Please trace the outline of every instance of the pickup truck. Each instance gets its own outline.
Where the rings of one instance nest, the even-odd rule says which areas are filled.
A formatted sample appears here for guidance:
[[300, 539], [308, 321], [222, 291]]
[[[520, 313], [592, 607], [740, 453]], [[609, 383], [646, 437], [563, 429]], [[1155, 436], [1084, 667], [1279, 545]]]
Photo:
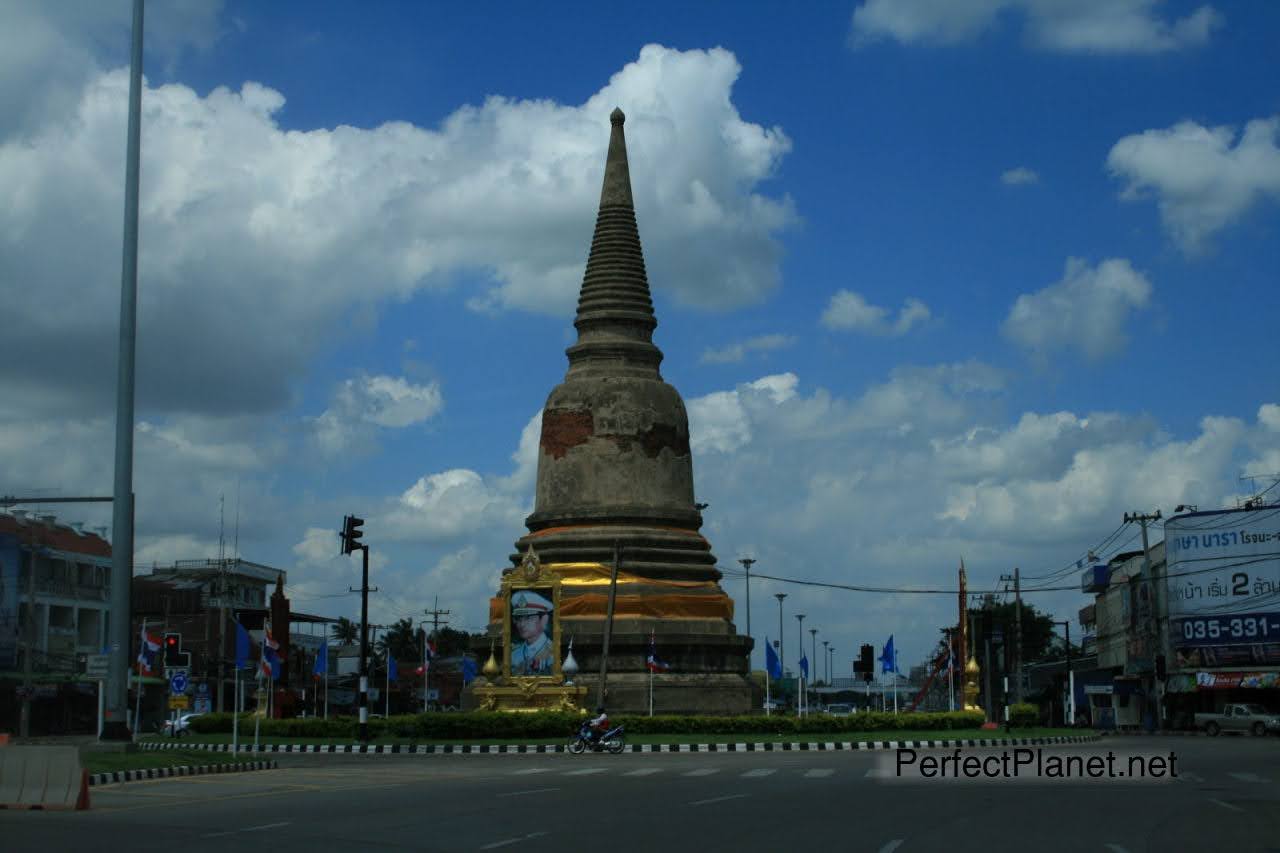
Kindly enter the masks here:
[[1194, 718], [1196, 728], [1205, 730], [1209, 735], [1215, 736], [1224, 731], [1248, 732], [1258, 736], [1271, 732], [1280, 733], [1280, 715], [1270, 711], [1258, 704], [1229, 704], [1219, 713], [1197, 713]]

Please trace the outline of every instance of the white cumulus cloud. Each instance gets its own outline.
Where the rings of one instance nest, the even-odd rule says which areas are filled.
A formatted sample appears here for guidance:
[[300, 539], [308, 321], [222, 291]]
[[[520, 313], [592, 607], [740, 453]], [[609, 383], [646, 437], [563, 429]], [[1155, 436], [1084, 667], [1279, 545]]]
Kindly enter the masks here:
[[1240, 134], [1228, 126], [1210, 128], [1186, 120], [1166, 129], [1153, 129], [1122, 138], [1111, 148], [1106, 163], [1113, 176], [1126, 181], [1121, 197], [1129, 202], [1155, 196], [1164, 225], [1183, 249], [1190, 252], [1200, 251], [1211, 236], [1244, 216], [1252, 208], [1265, 200], [1280, 200], [1280, 116], [1251, 120]]
[[1078, 349], [1091, 360], [1098, 360], [1118, 352], [1126, 343], [1125, 331], [1132, 313], [1147, 307], [1153, 290], [1150, 282], [1125, 259], [1108, 259], [1092, 268], [1082, 259], [1070, 258], [1061, 280], [1041, 290], [1019, 296], [1001, 327], [1004, 335], [1021, 347], [1040, 356], [1059, 350]]
[[915, 298], [907, 298], [894, 319], [889, 309], [871, 304], [861, 294], [841, 288], [832, 297], [820, 318], [821, 324], [832, 330], [850, 330], [880, 336], [901, 336], [930, 319], [930, 311], [926, 304]]
[[1122, 54], [1154, 54], [1205, 44], [1224, 18], [1210, 5], [1202, 5], [1183, 18], [1170, 20], [1156, 14], [1157, 0], [969, 0], [865, 0], [853, 12], [852, 39], [854, 46], [889, 38], [903, 43], [953, 44], [971, 41], [997, 27], [1007, 18], [1021, 19], [1029, 42], [1042, 49], [1071, 53]]
[[1008, 186], [1016, 186], [1029, 185], [1038, 183], [1040, 179], [1038, 173], [1027, 167], [1020, 166], [1004, 171], [1001, 176], [1001, 182]]
[[780, 334], [769, 334], [755, 337], [717, 349], [708, 348], [702, 353], [700, 361], [707, 364], [730, 363], [742, 362], [751, 352], [768, 352], [793, 346], [796, 339], [792, 336]]

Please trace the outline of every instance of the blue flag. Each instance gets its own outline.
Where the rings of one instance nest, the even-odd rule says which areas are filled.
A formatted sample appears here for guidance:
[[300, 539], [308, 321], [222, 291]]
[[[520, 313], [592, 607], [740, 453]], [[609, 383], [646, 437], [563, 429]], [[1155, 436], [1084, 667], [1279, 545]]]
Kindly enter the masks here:
[[806, 656], [802, 654], [799, 664], [801, 671], [806, 679], [809, 677], [809, 663]]
[[476, 678], [477, 674], [477, 667], [476, 662], [473, 658], [465, 657], [462, 662], [462, 678], [464, 684], [468, 684]]
[[395, 659], [388, 654], [387, 658], [388, 674], [388, 679], [391, 681], [398, 681], [398, 668]]
[[248, 667], [248, 660], [250, 652], [250, 637], [248, 632], [243, 625], [236, 621], [235, 658], [235, 669], [243, 669]]
[[313, 673], [317, 679], [322, 678], [327, 674], [328, 667], [327, 658], [327, 651], [328, 647], [327, 642], [319, 647], [316, 658]]
[[888, 640], [882, 651], [880, 658], [882, 665], [882, 673], [891, 673], [896, 672], [896, 655], [894, 647], [894, 639], [892, 634]]
[[767, 673], [770, 678], [778, 679], [782, 679], [782, 669], [780, 661], [776, 652], [773, 646], [766, 636], [766, 665]]

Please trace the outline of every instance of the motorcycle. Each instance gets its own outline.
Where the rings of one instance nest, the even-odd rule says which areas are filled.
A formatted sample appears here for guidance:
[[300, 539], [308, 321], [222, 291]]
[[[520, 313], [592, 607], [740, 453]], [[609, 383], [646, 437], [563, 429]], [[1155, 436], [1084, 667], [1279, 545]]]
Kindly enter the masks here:
[[589, 725], [584, 724], [578, 731], [570, 736], [567, 746], [568, 752], [577, 755], [589, 750], [597, 752], [606, 751], [612, 754], [621, 753], [625, 747], [625, 737], [624, 726], [619, 725], [610, 729], [600, 736], [598, 740], [593, 740]]

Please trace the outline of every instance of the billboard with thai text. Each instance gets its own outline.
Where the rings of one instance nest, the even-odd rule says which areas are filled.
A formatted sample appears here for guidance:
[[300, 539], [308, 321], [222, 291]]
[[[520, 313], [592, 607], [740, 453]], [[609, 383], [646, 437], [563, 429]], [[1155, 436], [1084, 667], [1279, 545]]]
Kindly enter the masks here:
[[1280, 507], [1200, 513], [1171, 518], [1165, 524], [1170, 645], [1174, 652], [1176, 668], [1230, 667], [1280, 664]]
[[18, 610], [18, 602], [20, 562], [20, 547], [18, 538], [7, 534], [0, 534], [0, 669], [14, 669], [17, 663], [18, 633], [19, 629]]

